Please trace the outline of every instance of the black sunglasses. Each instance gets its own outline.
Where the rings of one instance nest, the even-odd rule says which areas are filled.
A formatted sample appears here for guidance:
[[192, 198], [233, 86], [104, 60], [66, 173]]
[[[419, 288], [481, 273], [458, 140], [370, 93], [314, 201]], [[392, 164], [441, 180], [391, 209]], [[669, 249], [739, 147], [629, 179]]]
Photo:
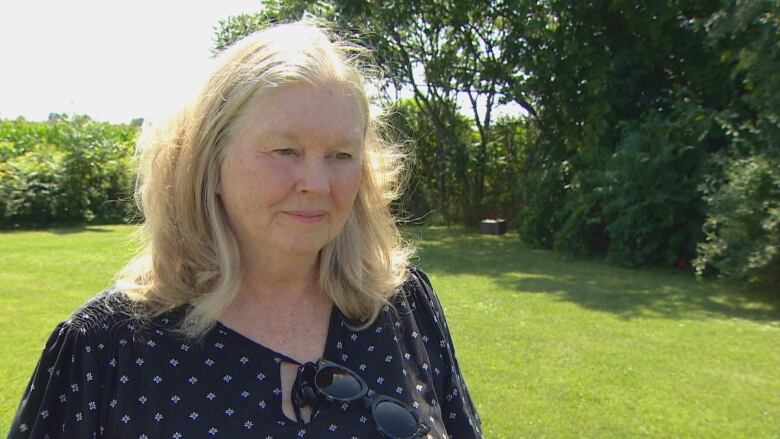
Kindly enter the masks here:
[[315, 363], [310, 362], [300, 366], [293, 388], [293, 404], [297, 418], [302, 420], [300, 408], [309, 405], [318, 410], [325, 404], [359, 401], [370, 410], [377, 428], [383, 435], [392, 439], [410, 439], [429, 432], [429, 427], [420, 422], [417, 410], [397, 399], [377, 393], [369, 389], [365, 381], [355, 372], [341, 365], [322, 359]]

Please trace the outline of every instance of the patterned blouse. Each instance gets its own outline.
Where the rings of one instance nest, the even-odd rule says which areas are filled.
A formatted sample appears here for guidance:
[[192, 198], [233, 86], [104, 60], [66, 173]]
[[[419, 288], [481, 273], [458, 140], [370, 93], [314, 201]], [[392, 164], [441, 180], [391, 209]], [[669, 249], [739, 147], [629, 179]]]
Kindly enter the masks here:
[[[88, 438], [97, 437], [141, 439], [240, 438], [381, 438], [369, 410], [359, 403], [330, 404], [314, 412], [309, 423], [294, 421], [283, 414], [279, 363], [292, 360], [239, 334], [218, 322], [201, 344], [191, 343], [170, 331], [186, 312], [185, 306], [163, 314], [143, 326], [113, 305], [123, 297], [117, 290], [107, 290], [91, 299], [52, 332], [24, 394], [9, 433], [9, 438]], [[375, 392], [398, 398], [418, 410], [420, 421], [430, 428], [426, 438], [482, 438], [481, 424], [457, 361], [441, 305], [425, 274], [412, 266], [409, 278], [370, 328], [354, 332], [346, 317], [334, 305], [323, 358], [356, 371]]]

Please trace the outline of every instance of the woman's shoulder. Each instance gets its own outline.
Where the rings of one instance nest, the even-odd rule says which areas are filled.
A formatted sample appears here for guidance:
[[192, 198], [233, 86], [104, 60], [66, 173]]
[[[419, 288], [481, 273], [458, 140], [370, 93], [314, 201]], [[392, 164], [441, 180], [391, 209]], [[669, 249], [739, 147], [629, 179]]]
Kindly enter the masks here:
[[418, 303], [436, 308], [439, 302], [435, 291], [432, 286], [427, 274], [420, 267], [410, 264], [407, 268], [406, 277], [397, 295], [393, 298], [393, 302], [397, 304], [402, 303], [407, 303], [411, 305], [413, 310]]
[[63, 322], [63, 326], [69, 330], [95, 335], [108, 330], [118, 322], [132, 318], [126, 307], [126, 299], [120, 291], [113, 288], [108, 288], [92, 296], [71, 313]]
[[106, 342], [123, 338], [129, 331], [134, 333], [143, 328], [169, 325], [180, 312], [178, 310], [172, 311], [153, 317], [144, 312], [144, 305], [131, 300], [122, 290], [112, 287], [104, 290], [94, 295], [73, 311], [69, 317], [58, 325], [59, 332], [66, 331], [91, 340]]
[[439, 321], [443, 312], [439, 299], [425, 271], [416, 265], [408, 265], [405, 279], [398, 291], [389, 301], [400, 316], [407, 316], [407, 318], [414, 318], [419, 325], [420, 321], [430, 322], [438, 330]]

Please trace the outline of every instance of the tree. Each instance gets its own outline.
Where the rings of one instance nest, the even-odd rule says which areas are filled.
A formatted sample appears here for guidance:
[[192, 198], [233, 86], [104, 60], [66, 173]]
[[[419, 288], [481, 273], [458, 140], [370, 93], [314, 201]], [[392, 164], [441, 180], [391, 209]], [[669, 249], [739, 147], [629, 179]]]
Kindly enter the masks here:
[[[529, 152], [538, 164], [522, 183], [528, 190], [524, 199], [522, 231], [530, 241], [569, 252], [605, 252], [612, 261], [633, 265], [658, 262], [686, 264], [700, 235], [680, 225], [703, 223], [701, 196], [695, 189], [702, 180], [707, 155], [726, 144], [712, 124], [698, 123], [697, 117], [708, 120], [708, 108], [721, 106], [728, 102], [731, 91], [728, 75], [718, 66], [719, 61], [693, 23], [717, 10], [717, 4], [696, 0], [670, 2], [594, 1], [580, 2], [552, 1], [532, 5], [525, 28], [515, 39], [528, 76], [523, 85], [539, 109], [537, 121], [541, 138]], [[656, 209], [674, 199], [685, 209]], [[652, 173], [645, 165], [667, 153]], [[664, 136], [652, 138], [655, 128], [663, 127]], [[686, 200], [677, 200], [684, 193]]]
[[777, 70], [780, 63], [780, 5], [775, 1], [757, 0], [753, 1], [725, 1], [722, 10], [699, 23], [702, 30], [707, 32], [709, 44], [720, 56], [730, 74], [735, 89], [730, 105], [716, 113], [717, 121], [728, 134], [730, 146], [714, 156], [715, 169], [701, 187], [709, 207], [703, 229], [706, 238], [698, 245], [698, 257], [695, 263], [698, 274], [717, 273], [765, 283], [775, 287], [780, 281], [780, 75]]

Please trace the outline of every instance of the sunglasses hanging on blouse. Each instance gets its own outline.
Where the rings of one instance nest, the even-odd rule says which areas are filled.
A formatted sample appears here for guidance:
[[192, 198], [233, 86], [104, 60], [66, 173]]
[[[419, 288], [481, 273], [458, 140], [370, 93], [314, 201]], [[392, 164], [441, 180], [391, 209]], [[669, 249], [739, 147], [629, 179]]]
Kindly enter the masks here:
[[420, 422], [418, 411], [400, 400], [374, 392], [358, 374], [346, 367], [326, 360], [322, 359], [315, 363], [311, 362], [299, 366], [297, 375], [293, 388], [293, 405], [297, 419], [302, 420], [301, 407], [310, 406], [317, 410], [330, 403], [348, 403], [358, 401], [371, 412], [378, 431], [389, 439], [411, 439], [428, 433], [431, 428]]

